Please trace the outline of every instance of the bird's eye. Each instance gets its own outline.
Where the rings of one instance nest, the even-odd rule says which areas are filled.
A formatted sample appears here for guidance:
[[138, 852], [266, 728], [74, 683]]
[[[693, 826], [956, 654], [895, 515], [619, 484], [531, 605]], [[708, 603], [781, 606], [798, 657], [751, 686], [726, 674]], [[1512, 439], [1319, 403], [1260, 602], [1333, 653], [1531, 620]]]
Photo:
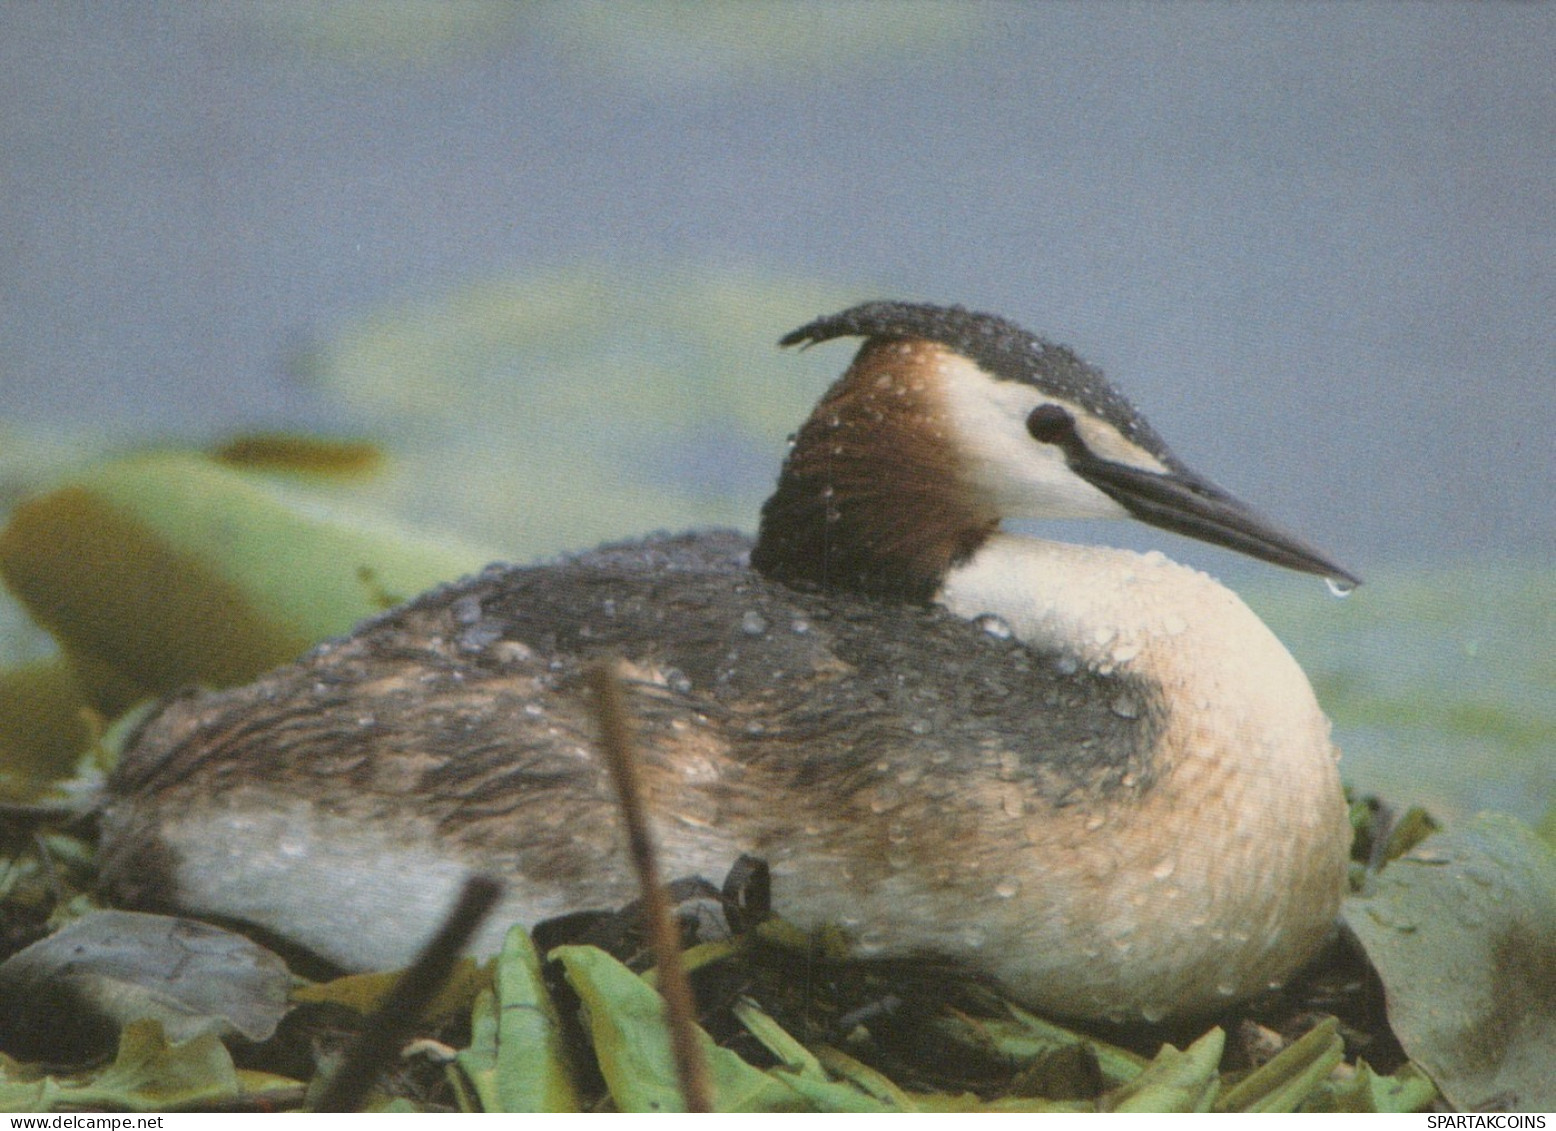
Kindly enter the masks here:
[[1027, 419], [1026, 426], [1029, 433], [1035, 440], [1043, 443], [1065, 445], [1076, 438], [1073, 419], [1070, 413], [1060, 406], [1052, 404], [1042, 404], [1032, 410]]

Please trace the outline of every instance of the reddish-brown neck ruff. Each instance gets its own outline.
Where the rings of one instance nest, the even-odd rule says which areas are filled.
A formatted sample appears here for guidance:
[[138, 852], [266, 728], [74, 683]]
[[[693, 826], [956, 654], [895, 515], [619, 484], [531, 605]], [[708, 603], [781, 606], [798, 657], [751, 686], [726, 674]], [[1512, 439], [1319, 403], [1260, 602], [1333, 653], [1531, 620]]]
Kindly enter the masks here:
[[867, 341], [844, 376], [832, 386], [797, 435], [775, 491], [763, 507], [759, 537], [750, 559], [757, 570], [778, 581], [922, 602], [932, 600], [948, 570], [969, 558], [998, 526], [999, 515], [966, 476], [941, 402], [941, 363], [953, 354], [945, 346], [922, 339], [874, 339]]

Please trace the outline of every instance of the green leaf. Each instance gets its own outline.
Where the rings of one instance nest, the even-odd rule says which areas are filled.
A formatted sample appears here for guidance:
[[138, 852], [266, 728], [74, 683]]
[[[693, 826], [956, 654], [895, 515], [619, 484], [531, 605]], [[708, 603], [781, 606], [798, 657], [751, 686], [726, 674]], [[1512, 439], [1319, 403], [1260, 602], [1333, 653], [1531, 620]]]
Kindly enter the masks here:
[[1027, 1012], [1007, 1002], [1009, 1018], [975, 1019], [958, 1015], [937, 1020], [932, 1024], [948, 1038], [1017, 1063], [1035, 1061], [1039, 1056], [1060, 1051], [1078, 1043], [1088, 1045], [1095, 1052], [1105, 1082], [1112, 1087], [1127, 1083], [1138, 1076], [1147, 1063], [1143, 1057], [1104, 1042], [1085, 1037]]
[[878, 1112], [916, 1109], [904, 1093], [901, 1103], [878, 1098], [875, 1088], [862, 1089], [853, 1083], [833, 1081], [818, 1057], [789, 1034], [772, 1018], [750, 999], [741, 999], [731, 1008], [734, 1015], [782, 1064], [772, 1074], [806, 1098], [817, 1110], [827, 1112]]
[[53, 782], [69, 777], [93, 737], [88, 704], [69, 665], [57, 656], [0, 671], [0, 801], [27, 803], [41, 799]]
[[784, 1068], [779, 1068], [772, 1071], [772, 1076], [784, 1083], [819, 1112], [842, 1113], [881, 1113], [917, 1110], [910, 1102], [906, 1108], [877, 1098], [848, 1083], [837, 1082]]
[[1104, 1096], [1099, 1106], [1104, 1110], [1120, 1112], [1209, 1112], [1220, 1088], [1218, 1069], [1225, 1042], [1225, 1033], [1216, 1027], [1184, 1050], [1165, 1044], [1143, 1071], [1129, 1083]]
[[884, 1105], [888, 1110], [907, 1111], [917, 1111], [915, 1103], [903, 1090], [885, 1076], [838, 1049], [828, 1046], [819, 1046], [817, 1050], [818, 1059], [828, 1071], [842, 1080], [852, 1084], [862, 1092]]
[[519, 926], [510, 929], [495, 966], [493, 990], [483, 991], [477, 998], [472, 1018], [471, 1045], [457, 1054], [456, 1062], [469, 1080], [483, 1112], [562, 1112], [579, 1110], [560, 1020], [543, 983], [540, 960], [527, 933]]
[[215, 461], [233, 468], [282, 473], [304, 477], [347, 478], [370, 475], [380, 470], [384, 462], [384, 454], [379, 446], [370, 442], [291, 433], [250, 433], [232, 437], [211, 451], [210, 455]]
[[[561, 962], [571, 985], [578, 993], [588, 1015], [588, 1025], [599, 1066], [618, 1109], [631, 1112], [684, 1111], [665, 1022], [663, 999], [637, 975], [602, 951], [587, 946], [563, 946], [550, 951], [550, 957]], [[734, 1052], [717, 1046], [699, 1028], [697, 1037], [707, 1059], [716, 1110], [724, 1112], [802, 1110], [807, 1106], [795, 1089], [741, 1060]]]
[[1507, 1104], [1522, 1110], [1556, 1109], [1556, 1004], [1556, 852], [1515, 819], [1495, 814], [1485, 814], [1431, 836], [1379, 873], [1371, 896], [1347, 899], [1342, 914], [1383, 981], [1390, 1025], [1407, 1054], [1431, 1076], [1451, 1104], [1462, 1111]]
[[1390, 831], [1381, 858], [1386, 863], [1397, 859], [1441, 827], [1438, 821], [1423, 809], [1412, 806], [1398, 820]]
[[1327, 1078], [1344, 1057], [1344, 1042], [1337, 1032], [1338, 1020], [1329, 1017], [1221, 1095], [1216, 1105], [1218, 1111], [1271, 1113], [1295, 1111]]
[[1437, 1089], [1425, 1073], [1409, 1061], [1391, 1076], [1380, 1076], [1363, 1060], [1358, 1060], [1354, 1072], [1348, 1079], [1337, 1081], [1330, 1079], [1301, 1110], [1313, 1112], [1403, 1113], [1423, 1111], [1438, 1095]]
[[[338, 1005], [366, 1015], [377, 1009], [402, 978], [403, 970], [346, 975], [324, 982], [299, 987], [291, 993], [292, 1000], [299, 1003]], [[487, 987], [489, 979], [484, 967], [470, 957], [457, 962], [448, 978], [423, 1011], [422, 1020], [430, 1022], [442, 1021], [469, 1010], [480, 991]]]
[[47, 1111], [58, 1091], [58, 1084], [52, 1079], [0, 1052], [0, 1111], [16, 1113]]
[[123, 1031], [119, 1054], [112, 1066], [81, 1092], [64, 1096], [76, 1103], [119, 1102], [130, 1108], [165, 1109], [204, 1100], [235, 1097], [239, 1089], [236, 1070], [224, 1046], [216, 1036], [208, 1033], [179, 1044], [169, 1042], [156, 1021], [134, 1022]]
[[1082, 1101], [1066, 1101], [1020, 1096], [1007, 1096], [984, 1100], [975, 1094], [965, 1092], [957, 1094], [928, 1094], [912, 1093], [911, 1097], [920, 1112], [952, 1113], [1094, 1113], [1097, 1109], [1093, 1103]]
[[0, 1111], [49, 1111], [62, 1104], [103, 1110], [166, 1111], [198, 1104], [227, 1102], [269, 1094], [290, 1096], [301, 1088], [295, 1081], [259, 1073], [238, 1073], [221, 1041], [210, 1033], [182, 1043], [168, 1043], [157, 1021], [135, 1021], [122, 1032], [116, 1059], [100, 1071], [60, 1077], [41, 1075], [0, 1055]]
[[75, 476], [61, 487], [18, 505], [0, 537], [0, 576], [70, 657], [87, 699], [112, 715], [139, 699], [193, 684], [233, 686], [291, 659], [322, 638], [346, 632], [362, 619], [433, 585], [477, 569], [494, 555], [445, 541], [438, 542], [337, 510], [329, 513], [314, 500], [193, 454], [159, 453], [112, 462]]
[[830, 1079], [818, 1057], [792, 1036], [754, 1002], [747, 998], [742, 998], [733, 1005], [732, 1012], [745, 1028], [792, 1074], [823, 1080]]

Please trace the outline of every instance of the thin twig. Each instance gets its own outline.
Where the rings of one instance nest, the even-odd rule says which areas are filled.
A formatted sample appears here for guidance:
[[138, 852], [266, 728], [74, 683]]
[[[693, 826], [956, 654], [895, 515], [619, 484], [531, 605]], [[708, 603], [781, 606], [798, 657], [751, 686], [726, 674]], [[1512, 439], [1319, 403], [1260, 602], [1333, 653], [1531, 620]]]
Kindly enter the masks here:
[[363, 1031], [312, 1106], [316, 1112], [351, 1112], [359, 1110], [368, 1093], [438, 990], [447, 980], [463, 948], [492, 909], [503, 890], [500, 882], [489, 877], [475, 875], [467, 878], [456, 903], [436, 933], [367, 1021]]
[[658, 971], [657, 986], [665, 1001], [667, 1022], [683, 1102], [688, 1112], [713, 1112], [710, 1082], [703, 1052], [698, 1042], [694, 1001], [681, 959], [679, 934], [659, 871], [656, 851], [649, 826], [621, 681], [613, 665], [600, 662], [590, 667], [588, 675], [596, 696], [601, 733], [601, 743], [615, 784], [628, 836], [630, 854], [640, 882], [643, 913], [649, 931]]

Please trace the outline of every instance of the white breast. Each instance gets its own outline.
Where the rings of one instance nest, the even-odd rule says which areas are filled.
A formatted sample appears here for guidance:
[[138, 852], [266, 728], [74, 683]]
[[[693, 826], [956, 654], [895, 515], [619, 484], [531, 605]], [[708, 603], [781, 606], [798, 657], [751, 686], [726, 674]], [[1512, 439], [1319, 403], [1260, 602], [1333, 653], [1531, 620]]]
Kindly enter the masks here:
[[1107, 547], [1064, 544], [1000, 533], [991, 538], [970, 561], [950, 572], [936, 601], [963, 618], [995, 615], [1008, 624], [1015, 636], [1038, 649], [1060, 649], [1095, 670], [1128, 672], [1160, 684], [1172, 707], [1201, 714], [1230, 712], [1225, 721], [1247, 735], [1252, 730], [1299, 736], [1328, 748], [1328, 727], [1304, 673], [1277, 638], [1236, 595], [1205, 574], [1174, 562], [1158, 552], [1142, 554]]
[[[1098, 956], [1089, 960], [995, 971], [1031, 1000], [1060, 1002], [1063, 1011], [1163, 1016], [1169, 1002], [1190, 1013], [1257, 992], [1312, 954], [1331, 927], [1345, 881], [1350, 834], [1328, 723], [1303, 672], [1278, 640], [1238, 597], [1206, 575], [1151, 554], [998, 535], [948, 577], [937, 599], [961, 617], [998, 616], [1024, 641], [1041, 649], [1057, 649], [1094, 671], [1124, 673], [1155, 685], [1165, 712], [1151, 759], [1158, 781], [1138, 803], [1115, 807], [1087, 842], [1074, 842], [1073, 855], [1098, 862], [1048, 879], [1064, 934], [1047, 953]], [[1108, 876], [1105, 883], [1087, 883], [1086, 869]]]

